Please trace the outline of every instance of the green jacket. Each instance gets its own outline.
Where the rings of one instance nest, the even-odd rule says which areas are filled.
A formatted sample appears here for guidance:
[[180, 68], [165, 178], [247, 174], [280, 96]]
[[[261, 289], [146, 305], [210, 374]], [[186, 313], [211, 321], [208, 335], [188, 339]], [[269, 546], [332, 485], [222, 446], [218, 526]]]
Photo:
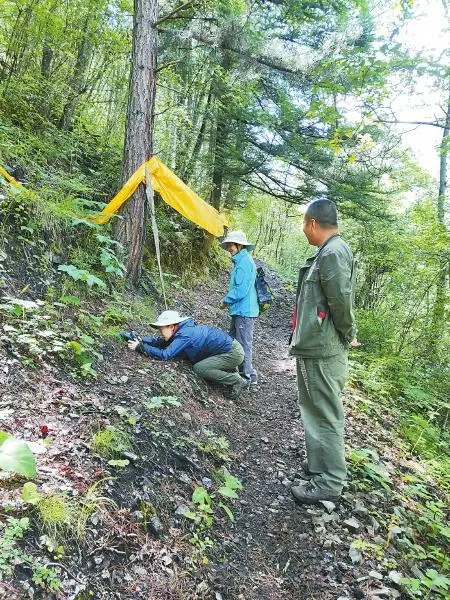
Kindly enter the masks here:
[[355, 264], [351, 251], [338, 233], [328, 239], [317, 251], [313, 257], [308, 258], [305, 264], [300, 270], [297, 292], [296, 307], [297, 320], [290, 347], [290, 355], [308, 358], [320, 358], [333, 356], [348, 349], [349, 343], [356, 335], [356, 330], [353, 311], [353, 303], [355, 272]]

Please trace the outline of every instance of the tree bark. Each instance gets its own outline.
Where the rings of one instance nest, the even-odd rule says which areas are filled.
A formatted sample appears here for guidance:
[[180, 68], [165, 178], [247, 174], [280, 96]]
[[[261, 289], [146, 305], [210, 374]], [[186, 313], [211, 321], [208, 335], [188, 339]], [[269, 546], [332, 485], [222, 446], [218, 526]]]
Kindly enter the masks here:
[[[431, 330], [432, 334], [430, 348], [430, 354], [433, 358], [437, 358], [439, 354], [439, 342], [443, 334], [443, 330], [446, 319], [445, 311], [448, 294], [449, 266], [448, 252], [441, 252], [439, 259], [439, 270], [436, 283], [436, 294], [433, 309]], [[439, 187], [437, 201], [437, 218], [444, 231], [446, 227], [445, 220], [445, 201], [447, 193], [448, 181], [448, 157], [450, 138], [450, 83], [449, 85], [446, 112], [446, 116], [442, 138], [440, 146], [440, 162]]]
[[64, 106], [60, 121], [60, 127], [65, 131], [69, 131], [72, 127], [77, 103], [80, 96], [84, 91], [86, 75], [92, 50], [92, 45], [89, 39], [89, 31], [90, 15], [88, 14], [85, 19], [83, 28], [83, 32], [78, 49], [76, 61], [70, 85], [71, 90]]
[[[124, 183], [152, 154], [152, 134], [157, 52], [157, 31], [155, 25], [157, 18], [157, 0], [134, 0], [134, 22], [129, 96], [127, 109], [125, 142], [122, 169], [122, 178]], [[118, 240], [124, 247], [127, 255], [126, 264], [126, 276], [135, 286], [139, 282], [142, 270], [142, 261], [146, 232], [147, 209], [144, 185], [139, 188], [126, 204], [121, 212], [121, 218], [116, 225], [116, 235]]]

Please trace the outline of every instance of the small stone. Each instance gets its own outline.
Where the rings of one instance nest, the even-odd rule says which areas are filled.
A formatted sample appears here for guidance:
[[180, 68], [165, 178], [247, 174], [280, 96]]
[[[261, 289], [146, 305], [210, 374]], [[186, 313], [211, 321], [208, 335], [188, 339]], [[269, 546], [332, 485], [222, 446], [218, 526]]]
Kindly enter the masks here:
[[369, 573], [369, 577], [373, 578], [374, 579], [382, 580], [383, 579], [383, 575], [377, 571], [371, 570]]
[[336, 506], [333, 502], [329, 501], [321, 501], [321, 503], [324, 507], [327, 512], [330, 513], [334, 511], [336, 507]]
[[190, 509], [189, 508], [187, 505], [182, 504], [178, 506], [175, 511], [175, 515], [179, 516], [183, 516], [186, 511]]
[[290, 487], [292, 484], [291, 480], [287, 479], [289, 478], [284, 478], [281, 483], [282, 483], [282, 485], [286, 487]]
[[128, 382], [129, 378], [128, 376], [124, 375], [120, 377], [120, 382], [124, 383]]
[[354, 513], [359, 516], [366, 516], [368, 512], [368, 510], [360, 500], [356, 500], [353, 510]]
[[401, 573], [397, 571], [393, 570], [389, 572], [388, 577], [390, 580], [397, 584], [399, 584], [400, 581], [403, 577], [402, 573]]
[[204, 477], [202, 479], [202, 483], [203, 485], [207, 490], [211, 488], [213, 484], [213, 482], [210, 478]]
[[261, 441], [265, 443], [266, 444], [270, 443], [269, 442], [269, 439], [266, 437], [261, 437]]
[[150, 531], [154, 534], [154, 535], [159, 536], [164, 532], [164, 528], [160, 520], [157, 515], [153, 515], [149, 521], [148, 523]]
[[193, 421], [192, 420], [191, 414], [188, 412], [182, 412], [181, 414], [184, 419], [189, 422]]
[[125, 451], [123, 451], [122, 454], [125, 457], [133, 461], [137, 461], [139, 457], [135, 454], [131, 452]]
[[361, 528], [361, 524], [356, 518], [352, 517], [343, 522], [343, 525], [349, 529], [350, 531], [357, 532]]

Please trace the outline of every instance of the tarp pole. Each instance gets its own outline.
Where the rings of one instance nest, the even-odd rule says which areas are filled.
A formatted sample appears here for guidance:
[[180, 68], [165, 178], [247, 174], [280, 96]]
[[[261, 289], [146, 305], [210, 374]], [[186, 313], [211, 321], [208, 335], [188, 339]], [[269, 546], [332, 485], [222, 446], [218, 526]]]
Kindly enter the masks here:
[[155, 213], [154, 192], [152, 186], [148, 166], [146, 163], [145, 168], [145, 175], [146, 193], [151, 219], [152, 230], [154, 239], [157, 261], [161, 285], [165, 308], [168, 308], [166, 299], [163, 275], [161, 264], [159, 236]]

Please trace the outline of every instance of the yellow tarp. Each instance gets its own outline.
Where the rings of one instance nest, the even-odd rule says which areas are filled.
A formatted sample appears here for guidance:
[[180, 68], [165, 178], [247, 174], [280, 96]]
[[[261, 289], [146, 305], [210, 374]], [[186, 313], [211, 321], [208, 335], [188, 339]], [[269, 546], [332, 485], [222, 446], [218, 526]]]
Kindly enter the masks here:
[[[218, 238], [224, 234], [224, 228], [229, 224], [226, 216], [220, 213], [213, 207], [202, 199], [184, 183], [165, 165], [154, 155], [150, 160], [143, 164], [129, 179], [123, 187], [102, 211], [98, 216], [84, 217], [99, 224], [107, 223], [112, 217], [130, 197], [141, 183], [145, 183], [145, 169], [147, 164], [150, 175], [152, 188], [160, 194], [164, 201], [182, 215]], [[15, 186], [22, 185], [0, 167], [0, 173]]]
[[145, 168], [147, 164], [150, 175], [152, 188], [159, 193], [165, 202], [186, 218], [195, 223], [213, 235], [219, 237], [224, 234], [224, 226], [229, 226], [226, 216], [221, 214], [213, 207], [202, 199], [176, 176], [170, 169], [154, 155], [150, 160], [143, 164], [130, 178], [119, 192], [103, 210], [99, 216], [87, 218], [97, 223], [105, 223], [116, 213], [123, 204], [134, 192], [140, 183], [145, 183]]

